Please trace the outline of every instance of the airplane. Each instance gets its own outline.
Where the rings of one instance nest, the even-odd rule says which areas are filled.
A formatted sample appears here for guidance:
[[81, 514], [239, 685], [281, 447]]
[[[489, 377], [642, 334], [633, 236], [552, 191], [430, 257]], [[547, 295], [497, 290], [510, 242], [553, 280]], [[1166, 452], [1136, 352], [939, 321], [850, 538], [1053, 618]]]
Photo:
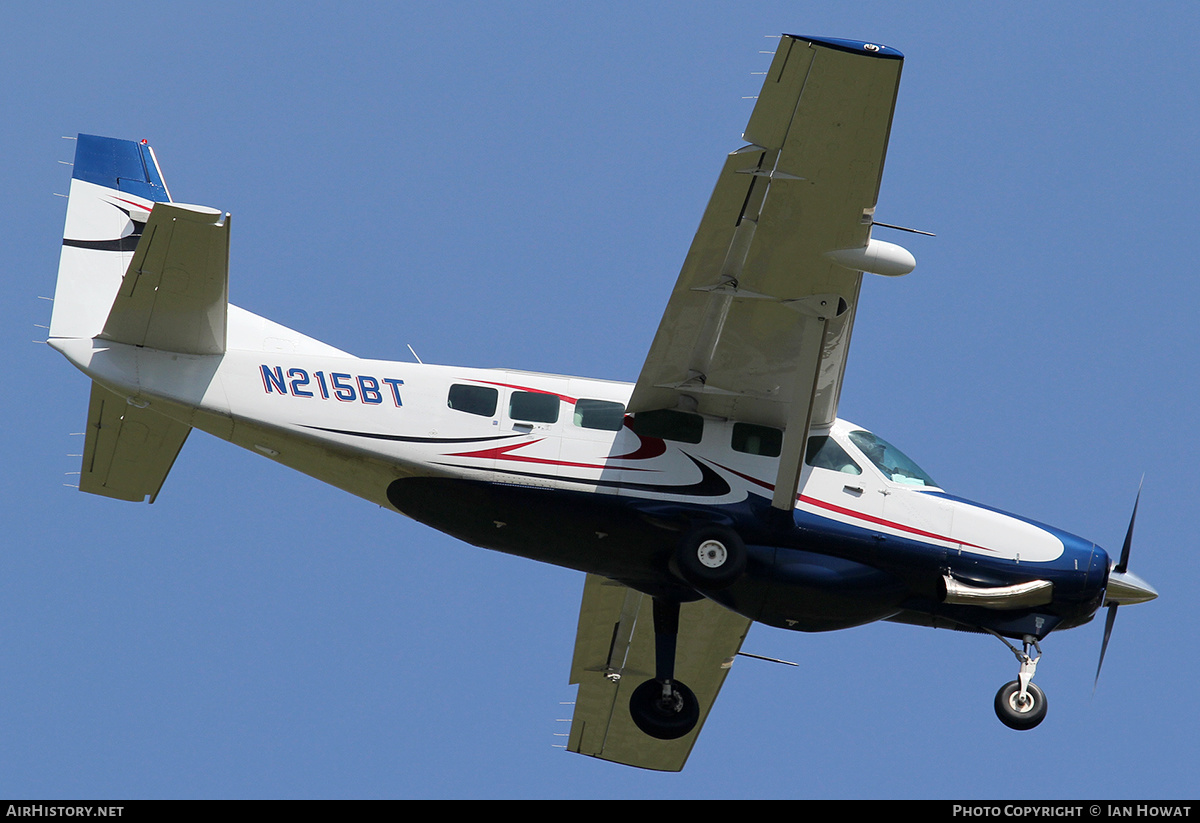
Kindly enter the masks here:
[[838, 417], [839, 398], [863, 275], [898, 277], [915, 269], [915, 257], [902, 246], [873, 237], [876, 207], [904, 55], [892, 47], [864, 41], [782, 35], [739, 147], [728, 155], [636, 383], [360, 358], [228, 303], [229, 213], [173, 200], [149, 143], [80, 134], [77, 139], [48, 343], [92, 380], [79, 489], [116, 499], [154, 502], [191, 429], [204, 431], [477, 546], [579, 570], [586, 574], [569, 682], [579, 685], [567, 747], [570, 751], [660, 772], [682, 770], [752, 623], [805, 632], [832, 631], [880, 621], [957, 629], [996, 636], [1016, 656], [1019, 674], [995, 695], [995, 712], [1011, 729], [1031, 730], [1046, 716], [1047, 697], [1032, 681], [1048, 634], [1087, 623], [1108, 607], [1097, 678], [1119, 606], [1152, 600], [1158, 592], [1128, 569], [1137, 499], [1120, 555], [1064, 531], [954, 496], [885, 438]]

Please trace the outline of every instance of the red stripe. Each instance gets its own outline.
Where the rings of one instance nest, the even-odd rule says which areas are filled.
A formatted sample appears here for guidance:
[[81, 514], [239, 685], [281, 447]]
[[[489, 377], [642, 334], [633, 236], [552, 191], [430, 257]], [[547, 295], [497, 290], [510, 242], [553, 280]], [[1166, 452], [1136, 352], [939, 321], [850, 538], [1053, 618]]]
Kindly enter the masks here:
[[[813, 506], [835, 512], [842, 515], [884, 526], [916, 535], [991, 552], [996, 550], [983, 546], [977, 545], [923, 530], [840, 506], [803, 495], [798, 495], [797, 500]], [[746, 480], [769, 490], [774, 491], [774, 485], [747, 475], [719, 464], [713, 464]]]
[[[508, 453], [519, 448], [533, 445], [542, 441], [538, 440], [514, 444], [476, 451], [443, 455], [449, 457], [462, 457], [486, 459], [507, 460], [538, 464], [580, 468], [601, 469], [611, 468], [606, 464], [578, 463], [574, 462], [515, 455]], [[633, 468], [626, 471], [647, 471], [647, 469]]]
[[126, 203], [135, 207], [141, 209], [145, 211], [151, 211], [152, 207], [148, 207], [136, 202], [114, 197], [112, 199], [122, 203]]
[[517, 389], [533, 393], [547, 394], [555, 396], [561, 400], [570, 404], [575, 404], [576, 398], [552, 392], [525, 386], [489, 381], [473, 381], [485, 384]]

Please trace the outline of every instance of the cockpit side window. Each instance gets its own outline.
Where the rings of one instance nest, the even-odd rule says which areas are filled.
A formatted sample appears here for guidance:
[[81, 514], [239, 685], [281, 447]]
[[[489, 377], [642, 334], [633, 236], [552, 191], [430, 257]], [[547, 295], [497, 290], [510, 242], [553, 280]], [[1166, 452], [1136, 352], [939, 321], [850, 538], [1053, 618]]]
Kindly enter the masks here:
[[808, 465], [818, 468], [854, 475], [862, 475], [862, 470], [846, 452], [843, 448], [827, 435], [810, 437], [807, 443], [805, 461]]
[[849, 433], [849, 439], [891, 482], [907, 485], [940, 488], [936, 482], [914, 462], [898, 449], [886, 441], [870, 432], [860, 430]]

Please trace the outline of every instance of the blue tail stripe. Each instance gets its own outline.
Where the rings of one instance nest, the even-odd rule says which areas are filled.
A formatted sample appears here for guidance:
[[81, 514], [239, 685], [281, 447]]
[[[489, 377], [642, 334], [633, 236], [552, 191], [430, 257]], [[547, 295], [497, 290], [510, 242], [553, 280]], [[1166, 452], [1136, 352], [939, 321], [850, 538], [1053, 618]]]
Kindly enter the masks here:
[[169, 201], [166, 188], [150, 153], [149, 146], [132, 141], [91, 135], [79, 134], [77, 140], [73, 174], [74, 178], [135, 195], [157, 202]]

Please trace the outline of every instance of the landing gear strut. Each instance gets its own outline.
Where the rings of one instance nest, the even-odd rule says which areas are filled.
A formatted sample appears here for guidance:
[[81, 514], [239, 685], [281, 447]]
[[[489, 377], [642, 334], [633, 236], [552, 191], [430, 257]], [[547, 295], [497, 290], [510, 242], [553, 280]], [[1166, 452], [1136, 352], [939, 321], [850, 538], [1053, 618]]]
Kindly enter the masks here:
[[[994, 705], [997, 716], [1006, 726], [1018, 730], [1032, 729], [1042, 722], [1047, 713], [1047, 699], [1042, 690], [1031, 682], [1042, 652], [1035, 637], [1027, 635], [1023, 638], [1023, 651], [1019, 651], [1004, 638], [997, 634], [1015, 655], [1020, 663], [1018, 679], [1005, 684], [996, 694]], [[1030, 654], [1031, 646], [1036, 652], [1037, 657]]]
[[699, 703], [693, 692], [683, 683], [674, 679], [675, 652], [678, 632], [679, 602], [655, 597], [653, 601], [656, 658], [655, 677], [644, 682], [636, 688], [630, 699], [630, 713], [635, 723], [642, 732], [657, 739], [668, 740], [680, 738], [692, 731], [699, 719]]

